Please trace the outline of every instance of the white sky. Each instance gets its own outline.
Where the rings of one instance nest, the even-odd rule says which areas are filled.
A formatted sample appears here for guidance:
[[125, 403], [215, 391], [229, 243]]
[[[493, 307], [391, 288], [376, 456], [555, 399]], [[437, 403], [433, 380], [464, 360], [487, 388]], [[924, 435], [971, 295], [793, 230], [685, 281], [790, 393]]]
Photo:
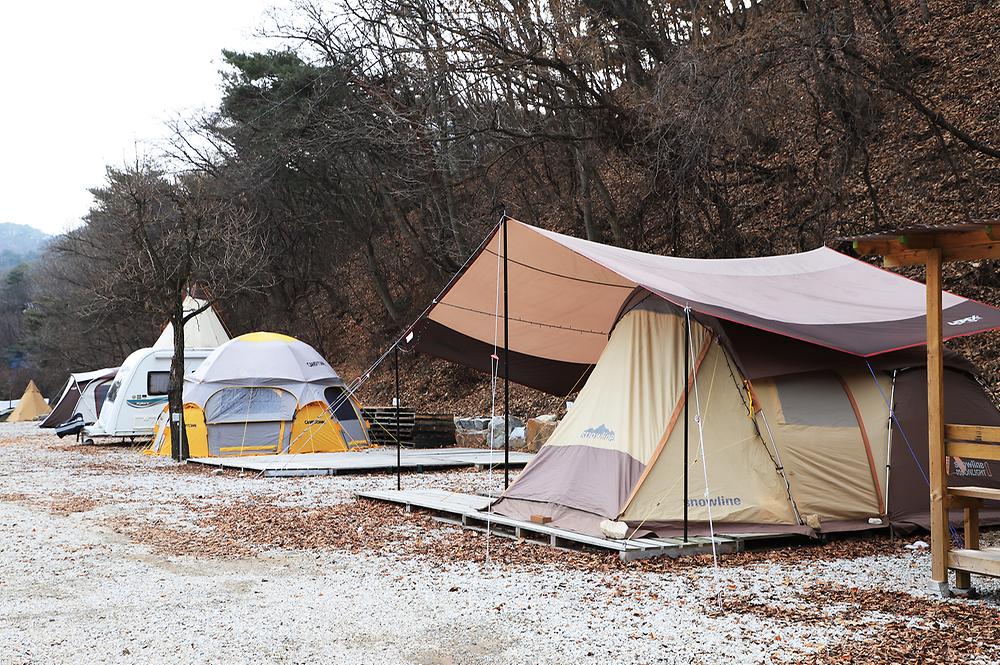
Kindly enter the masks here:
[[153, 144], [167, 135], [166, 120], [216, 105], [220, 97], [221, 49], [261, 50], [278, 45], [254, 37], [274, 0], [65, 0], [53, 1], [7, 0], [0, 3], [0, 61], [3, 67], [3, 100], [0, 104], [0, 221], [27, 224], [54, 234], [77, 225], [91, 204], [88, 188], [101, 185], [106, 164], [118, 165], [153, 151]]

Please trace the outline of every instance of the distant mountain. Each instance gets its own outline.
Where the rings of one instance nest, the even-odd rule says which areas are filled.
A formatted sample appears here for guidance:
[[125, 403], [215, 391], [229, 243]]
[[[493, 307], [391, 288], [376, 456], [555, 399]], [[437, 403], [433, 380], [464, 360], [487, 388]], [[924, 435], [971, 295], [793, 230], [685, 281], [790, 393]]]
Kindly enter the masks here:
[[32, 260], [38, 257], [50, 237], [42, 231], [26, 225], [7, 223], [0, 223], [0, 271], [6, 270], [22, 262]]

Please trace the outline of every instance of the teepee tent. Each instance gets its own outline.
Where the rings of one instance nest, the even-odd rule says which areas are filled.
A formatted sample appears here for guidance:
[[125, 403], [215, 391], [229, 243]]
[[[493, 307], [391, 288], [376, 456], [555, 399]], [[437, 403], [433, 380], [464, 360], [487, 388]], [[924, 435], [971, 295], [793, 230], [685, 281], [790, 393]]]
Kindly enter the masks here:
[[8, 417], [6, 422], [23, 422], [36, 420], [50, 412], [50, 408], [35, 384], [33, 380], [30, 380], [22, 396], [17, 405]]
[[[289, 336], [263, 331], [240, 336], [218, 347], [184, 383], [184, 419], [189, 452], [192, 457], [321, 452], [337, 452], [368, 445], [368, 434], [358, 405], [348, 391], [344, 382], [320, 354], [310, 345]], [[170, 455], [172, 446], [167, 412], [165, 408], [156, 424], [148, 454]]]
[[[927, 432], [918, 424], [926, 398], [922, 355], [902, 349], [923, 344], [924, 286], [825, 248], [799, 254], [751, 259], [699, 260], [649, 255], [572, 238], [509, 220], [510, 379], [558, 395], [581, 392], [544, 447], [492, 508], [499, 513], [524, 519], [543, 514], [555, 525], [597, 535], [608, 530], [636, 534], [675, 535], [687, 524], [691, 533], [707, 533], [711, 523], [727, 532], [752, 531], [815, 533], [868, 528], [873, 524], [924, 525], [927, 520]], [[502, 306], [494, 308], [498, 269], [505, 250], [496, 232], [406, 337], [413, 348], [481, 369], [489, 369]], [[1000, 425], [1000, 417], [965, 361], [949, 357], [948, 422]], [[1000, 310], [946, 293], [947, 334], [952, 337], [1000, 327]], [[991, 484], [1000, 480], [1000, 470], [980, 460], [953, 460], [952, 484]], [[995, 509], [985, 519], [1000, 519]]]
[[[225, 343], [230, 337], [225, 327], [213, 306], [209, 306], [187, 321], [184, 325], [185, 347], [190, 348], [215, 348]], [[157, 340], [151, 346], [155, 349], [173, 349], [173, 326], [168, 323]], [[186, 296], [183, 303], [183, 308], [185, 315], [198, 310], [206, 306], [206, 301], [190, 296]]]
[[71, 374], [68, 381], [55, 405], [39, 427], [54, 428], [67, 422], [79, 414], [86, 425], [95, 422], [99, 416], [109, 389], [118, 369], [118, 367]]

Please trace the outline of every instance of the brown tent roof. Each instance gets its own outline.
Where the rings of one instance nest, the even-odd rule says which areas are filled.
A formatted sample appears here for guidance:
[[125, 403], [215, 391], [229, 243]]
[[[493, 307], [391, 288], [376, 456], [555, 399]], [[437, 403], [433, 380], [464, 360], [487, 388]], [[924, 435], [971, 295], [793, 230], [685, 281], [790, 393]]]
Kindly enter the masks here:
[[[511, 380], [560, 395], [571, 391], [601, 354], [610, 332], [633, 295], [646, 290], [674, 304], [710, 316], [858, 356], [870, 356], [924, 344], [925, 289], [922, 284], [823, 247], [803, 253], [757, 258], [708, 260], [652, 255], [575, 238], [508, 220]], [[410, 343], [416, 349], [487, 371], [494, 346], [503, 347], [502, 298], [499, 291], [501, 240], [499, 226], [453, 283], [411, 329]], [[947, 292], [943, 296], [945, 339], [1000, 328], [1000, 310]]]

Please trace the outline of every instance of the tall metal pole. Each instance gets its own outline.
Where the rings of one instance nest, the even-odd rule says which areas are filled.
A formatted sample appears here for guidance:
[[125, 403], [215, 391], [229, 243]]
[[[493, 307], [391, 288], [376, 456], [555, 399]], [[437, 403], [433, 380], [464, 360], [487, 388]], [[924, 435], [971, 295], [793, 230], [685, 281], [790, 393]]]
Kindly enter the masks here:
[[509, 487], [509, 438], [510, 434], [509, 419], [510, 404], [509, 379], [509, 302], [508, 279], [508, 218], [504, 214], [503, 221], [503, 286], [504, 308], [504, 431], [504, 475], [505, 489]]
[[689, 468], [689, 407], [688, 403], [689, 391], [689, 385], [690, 329], [690, 313], [685, 307], [684, 348], [684, 400], [683, 419], [684, 423], [683, 430], [683, 519], [683, 541], [688, 542]]
[[397, 483], [397, 490], [401, 490], [401, 448], [400, 407], [400, 389], [399, 366], [399, 349], [398, 344], [393, 348], [394, 354], [395, 396], [394, 400], [395, 412], [395, 435], [397, 447], [397, 463], [396, 467]]

